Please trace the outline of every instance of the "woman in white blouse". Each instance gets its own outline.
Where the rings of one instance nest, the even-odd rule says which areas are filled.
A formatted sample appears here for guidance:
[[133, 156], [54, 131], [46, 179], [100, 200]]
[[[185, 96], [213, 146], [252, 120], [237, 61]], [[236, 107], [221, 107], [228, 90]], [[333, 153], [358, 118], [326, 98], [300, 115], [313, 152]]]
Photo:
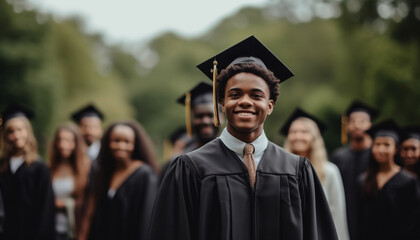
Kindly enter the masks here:
[[284, 147], [284, 149], [298, 155], [307, 157], [313, 166], [320, 180], [324, 190], [336, 228], [338, 236], [340, 240], [348, 240], [349, 238], [346, 216], [346, 211], [344, 191], [341, 176], [338, 168], [332, 163], [328, 161], [327, 154], [321, 132], [325, 129], [325, 125], [315, 117], [298, 108], [291, 116], [281, 130], [282, 133], [287, 136]]
[[56, 210], [55, 225], [57, 235], [57, 239], [75, 239], [80, 220], [85, 190], [88, 179], [88, 173], [90, 169], [90, 162], [86, 152], [86, 146], [78, 127], [71, 123], [60, 126], [56, 131], [51, 146], [49, 160], [51, 171], [53, 188], [55, 196], [55, 206]]

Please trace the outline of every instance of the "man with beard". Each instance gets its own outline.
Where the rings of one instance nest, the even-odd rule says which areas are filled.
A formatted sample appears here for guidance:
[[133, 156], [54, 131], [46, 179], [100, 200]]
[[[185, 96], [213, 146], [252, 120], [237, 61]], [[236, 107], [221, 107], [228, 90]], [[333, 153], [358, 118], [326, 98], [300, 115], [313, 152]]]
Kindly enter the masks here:
[[[195, 86], [181, 97], [177, 99], [177, 102], [185, 106], [186, 110], [186, 127], [188, 135], [192, 137], [187, 143], [182, 153], [181, 154], [190, 152], [199, 148], [217, 137], [218, 133], [218, 128], [213, 124], [214, 120], [213, 105], [212, 85], [204, 82], [201, 82]], [[169, 160], [162, 168], [161, 179], [164, 175], [172, 160]], [[179, 156], [177, 155], [172, 158]]]
[[[201, 82], [198, 84], [188, 92], [179, 98], [177, 102], [186, 106], [186, 119], [187, 133], [193, 137], [192, 141], [188, 143], [184, 151], [186, 153], [194, 150], [199, 148], [205, 144], [216, 138], [218, 133], [218, 128], [214, 126], [213, 121], [214, 123], [213, 104], [212, 87], [209, 83]], [[190, 108], [192, 115], [192, 119], [188, 118], [189, 113], [188, 112]], [[192, 122], [192, 128], [194, 133], [193, 134], [190, 128]]]
[[72, 114], [72, 118], [79, 126], [86, 143], [88, 147], [88, 151], [87, 153], [90, 159], [94, 161], [98, 155], [101, 146], [100, 141], [103, 133], [102, 124], [103, 119], [103, 115], [94, 105], [90, 104]]
[[361, 102], [356, 100], [348, 107], [342, 121], [343, 135], [344, 139], [346, 139], [348, 131], [350, 138], [350, 143], [336, 150], [330, 157], [331, 161], [337, 165], [341, 173], [345, 194], [348, 225], [350, 239], [358, 239], [357, 231], [358, 219], [357, 215], [358, 211], [358, 196], [360, 195], [358, 192], [358, 176], [362, 173], [366, 171], [372, 140], [370, 136], [366, 132], [371, 126], [374, 119], [377, 115], [377, 110], [374, 109]]

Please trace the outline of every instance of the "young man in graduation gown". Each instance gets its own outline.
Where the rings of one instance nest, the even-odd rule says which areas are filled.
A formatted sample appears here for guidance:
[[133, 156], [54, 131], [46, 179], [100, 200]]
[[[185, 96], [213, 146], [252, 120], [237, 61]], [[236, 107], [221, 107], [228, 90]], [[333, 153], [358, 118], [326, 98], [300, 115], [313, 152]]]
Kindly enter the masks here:
[[366, 132], [371, 126], [374, 119], [378, 113], [375, 109], [357, 100], [348, 107], [343, 118], [343, 143], [346, 143], [347, 133], [348, 132], [350, 139], [350, 143], [337, 149], [330, 157], [330, 160], [338, 166], [342, 177], [346, 201], [347, 219], [350, 239], [358, 239], [358, 228], [359, 224], [357, 215], [358, 211], [359, 192], [358, 191], [358, 176], [366, 170], [372, 141], [371, 137]]
[[212, 85], [204, 82], [200, 82], [185, 94], [178, 99], [177, 102], [186, 106], [186, 126], [188, 135], [192, 136], [193, 140], [189, 142], [184, 150], [184, 154], [199, 148], [217, 137], [218, 133], [218, 128], [214, 126], [213, 101], [212, 89]]
[[101, 146], [100, 141], [102, 137], [103, 131], [102, 124], [104, 116], [103, 116], [102, 112], [97, 109], [94, 105], [90, 104], [73, 113], [71, 117], [79, 126], [86, 143], [88, 147], [87, 153], [90, 159], [93, 161], [97, 158]]
[[[186, 128], [187, 134], [192, 138], [187, 143], [182, 153], [188, 153], [201, 147], [217, 137], [218, 133], [218, 128], [214, 126], [213, 99], [213, 94], [212, 85], [201, 81], [186, 93], [176, 100], [178, 103], [184, 105], [186, 109]], [[162, 168], [160, 180], [161, 181], [174, 158], [171, 158], [166, 162]]]
[[[312, 167], [307, 159], [288, 153], [280, 147], [272, 143], [266, 138], [263, 128], [266, 117], [271, 114], [278, 95], [278, 83], [285, 80], [293, 75], [276, 57], [255, 38], [252, 36], [197, 66], [207, 75], [217, 74], [217, 66], [221, 69], [226, 69], [217, 78], [217, 98], [227, 119], [227, 125], [220, 137], [210, 142], [199, 149], [176, 158], [169, 168], [157, 195], [149, 231], [149, 240], [174, 239], [195, 240], [217, 239], [221, 240], [280, 239], [337, 239], [334, 225], [322, 187]], [[216, 125], [218, 120], [216, 107], [215, 113]]]

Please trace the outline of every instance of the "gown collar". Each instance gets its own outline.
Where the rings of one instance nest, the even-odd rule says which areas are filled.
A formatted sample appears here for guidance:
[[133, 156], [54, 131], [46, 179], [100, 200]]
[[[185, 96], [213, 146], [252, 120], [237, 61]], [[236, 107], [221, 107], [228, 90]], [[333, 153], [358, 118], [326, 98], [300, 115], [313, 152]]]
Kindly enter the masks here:
[[[236, 138], [230, 134], [227, 130], [227, 128], [224, 128], [219, 138], [227, 148], [234, 152], [239, 156], [242, 161], [243, 159], [243, 149], [246, 143]], [[261, 159], [263, 154], [266, 149], [268, 145], [268, 140], [265, 134], [264, 130], [263, 130], [260, 136], [251, 143], [255, 148], [254, 156], [255, 162], [257, 166]]]

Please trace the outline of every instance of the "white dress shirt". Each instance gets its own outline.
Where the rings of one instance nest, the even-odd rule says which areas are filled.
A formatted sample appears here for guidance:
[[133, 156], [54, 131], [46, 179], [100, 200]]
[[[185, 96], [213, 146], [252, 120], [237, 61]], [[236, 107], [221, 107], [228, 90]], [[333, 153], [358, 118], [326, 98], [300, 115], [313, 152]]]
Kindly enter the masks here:
[[[228, 132], [227, 128], [224, 128], [219, 138], [226, 146], [228, 148], [232, 151], [236, 153], [241, 160], [243, 161], [243, 150], [246, 143], [238, 139], [233, 136]], [[254, 154], [255, 164], [257, 167], [268, 145], [268, 140], [265, 134], [264, 130], [263, 130], [260, 136], [255, 140], [251, 143], [249, 143], [253, 145], [255, 149]]]

